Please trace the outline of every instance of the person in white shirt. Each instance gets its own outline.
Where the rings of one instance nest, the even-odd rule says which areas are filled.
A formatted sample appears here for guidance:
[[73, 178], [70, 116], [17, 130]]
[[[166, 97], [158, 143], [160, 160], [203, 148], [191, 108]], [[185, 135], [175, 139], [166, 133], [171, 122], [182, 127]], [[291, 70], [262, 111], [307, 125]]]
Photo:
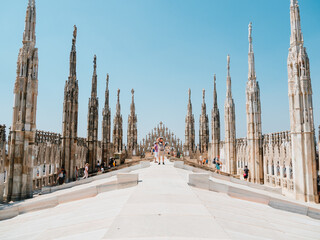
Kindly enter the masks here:
[[84, 176], [83, 179], [88, 178], [88, 168], [89, 164], [87, 163], [86, 163], [84, 172]]
[[162, 163], [164, 166], [164, 158], [165, 148], [165, 144], [163, 140], [164, 139], [160, 137], [159, 140], [158, 149], [159, 161], [158, 165], [160, 165], [161, 161], [161, 156], [162, 158]]

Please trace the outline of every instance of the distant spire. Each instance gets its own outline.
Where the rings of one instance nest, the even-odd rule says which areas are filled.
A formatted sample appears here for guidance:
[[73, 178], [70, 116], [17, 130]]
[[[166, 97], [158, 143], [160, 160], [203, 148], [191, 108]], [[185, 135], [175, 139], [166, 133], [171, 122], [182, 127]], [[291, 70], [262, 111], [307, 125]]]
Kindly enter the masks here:
[[205, 89], [202, 90], [203, 94], [203, 104], [205, 104]]
[[131, 90], [132, 96], [132, 103], [134, 103], [134, 89]]
[[250, 22], [248, 27], [249, 33], [249, 37], [248, 35], [249, 41], [249, 45], [248, 62], [248, 79], [250, 80], [254, 80], [256, 79], [255, 68], [254, 54], [253, 50], [252, 39], [252, 23]]
[[135, 111], [134, 96], [134, 89], [131, 90], [132, 95], [132, 99], [131, 108], [130, 108], [132, 116], [134, 113], [135, 115]]
[[217, 98], [216, 83], [216, 74], [214, 74], [214, 94], [213, 92], [214, 97], [214, 101], [213, 106], [214, 104], [214, 108], [217, 108]]
[[70, 70], [69, 77], [76, 77], [76, 45], [77, 29], [76, 25], [74, 25], [73, 37], [72, 42], [72, 46], [70, 54]]
[[25, 30], [23, 36], [23, 43], [33, 43], [35, 46], [36, 40], [35, 32], [36, 18], [36, 11], [35, 0], [29, 0], [26, 13], [25, 24]]
[[227, 76], [230, 76], [230, 56], [228, 53], [227, 58]]
[[117, 115], [120, 114], [120, 89], [118, 89], [117, 92], [117, 103], [116, 108], [117, 114], [116, 112]]
[[191, 90], [189, 87], [188, 92], [188, 106], [187, 111], [188, 111], [187, 115], [191, 115], [190, 114], [192, 115], [192, 110], [191, 95]]
[[93, 70], [92, 83], [91, 98], [96, 98], [97, 96], [97, 81], [96, 66], [96, 55], [94, 55], [93, 66]]
[[105, 99], [105, 109], [109, 109], [109, 91], [108, 87], [109, 83], [109, 74], [107, 74], [106, 80], [106, 84]]
[[252, 23], [250, 22], [248, 27], [249, 37], [248, 35], [249, 43], [249, 53], [253, 53], [252, 38]]
[[231, 56], [227, 55], [227, 95], [226, 93], [227, 97], [228, 98], [232, 98], [231, 85], [230, 67], [230, 57]]
[[294, 45], [303, 44], [303, 37], [301, 29], [300, 12], [298, 2], [297, 0], [291, 0], [290, 9], [290, 16], [291, 30], [290, 45]]

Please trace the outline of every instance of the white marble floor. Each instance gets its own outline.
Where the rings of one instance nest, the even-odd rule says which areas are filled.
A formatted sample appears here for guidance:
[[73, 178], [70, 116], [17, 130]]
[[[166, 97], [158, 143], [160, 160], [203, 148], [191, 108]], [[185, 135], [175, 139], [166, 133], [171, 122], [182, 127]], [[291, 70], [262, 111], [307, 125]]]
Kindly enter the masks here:
[[151, 167], [138, 170], [140, 183], [135, 187], [102, 193], [94, 197], [62, 204], [52, 208], [20, 215], [14, 218], [0, 222], [0, 239], [90, 239], [190, 239], [320, 239], [320, 221], [301, 215], [274, 209], [266, 205], [241, 200], [232, 198], [225, 194], [212, 192], [191, 187], [187, 184], [189, 172], [178, 168], [174, 168], [172, 163], [166, 161], [166, 165], [151, 165]]

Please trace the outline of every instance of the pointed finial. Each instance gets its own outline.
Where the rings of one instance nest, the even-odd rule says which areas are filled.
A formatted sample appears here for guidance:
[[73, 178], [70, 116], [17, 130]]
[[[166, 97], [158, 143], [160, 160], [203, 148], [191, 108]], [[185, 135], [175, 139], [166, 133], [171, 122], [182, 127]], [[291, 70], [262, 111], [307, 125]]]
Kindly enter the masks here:
[[75, 40], [76, 40], [77, 34], [77, 29], [76, 25], [74, 25], [73, 38]]
[[227, 58], [227, 75], [230, 76], [230, 56], [228, 53]]
[[32, 7], [36, 6], [35, 5], [35, 0], [29, 0], [29, 1], [28, 5]]
[[294, 6], [298, 4], [298, 1], [296, 0], [291, 0], [291, 6]]
[[249, 43], [249, 51], [250, 53], [253, 52], [252, 41], [252, 23], [250, 22], [248, 27], [249, 37], [248, 35]]
[[205, 101], [205, 89], [202, 90], [203, 94], [203, 104]]
[[107, 72], [106, 83], [108, 89], [109, 79], [109, 74]]
[[119, 101], [120, 90], [119, 88], [117, 91], [117, 97]]
[[191, 89], [189, 87], [188, 92], [189, 102], [191, 99]]
[[216, 85], [216, 74], [214, 74], [214, 85]]
[[94, 59], [93, 62], [94, 66], [94, 70], [96, 70], [96, 55], [94, 55]]
[[131, 91], [132, 95], [132, 102], [134, 102], [134, 91], [133, 87]]

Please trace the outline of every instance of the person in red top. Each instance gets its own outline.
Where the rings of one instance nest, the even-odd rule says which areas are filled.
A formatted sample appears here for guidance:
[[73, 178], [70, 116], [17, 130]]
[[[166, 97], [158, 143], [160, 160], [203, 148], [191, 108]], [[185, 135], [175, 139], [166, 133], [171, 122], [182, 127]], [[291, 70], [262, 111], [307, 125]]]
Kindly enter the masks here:
[[161, 156], [162, 158], [162, 163], [164, 166], [164, 159], [165, 145], [163, 140], [164, 139], [160, 137], [159, 140], [159, 142], [158, 147], [159, 147], [158, 151], [159, 157], [159, 161], [158, 165], [160, 165], [161, 161]]

